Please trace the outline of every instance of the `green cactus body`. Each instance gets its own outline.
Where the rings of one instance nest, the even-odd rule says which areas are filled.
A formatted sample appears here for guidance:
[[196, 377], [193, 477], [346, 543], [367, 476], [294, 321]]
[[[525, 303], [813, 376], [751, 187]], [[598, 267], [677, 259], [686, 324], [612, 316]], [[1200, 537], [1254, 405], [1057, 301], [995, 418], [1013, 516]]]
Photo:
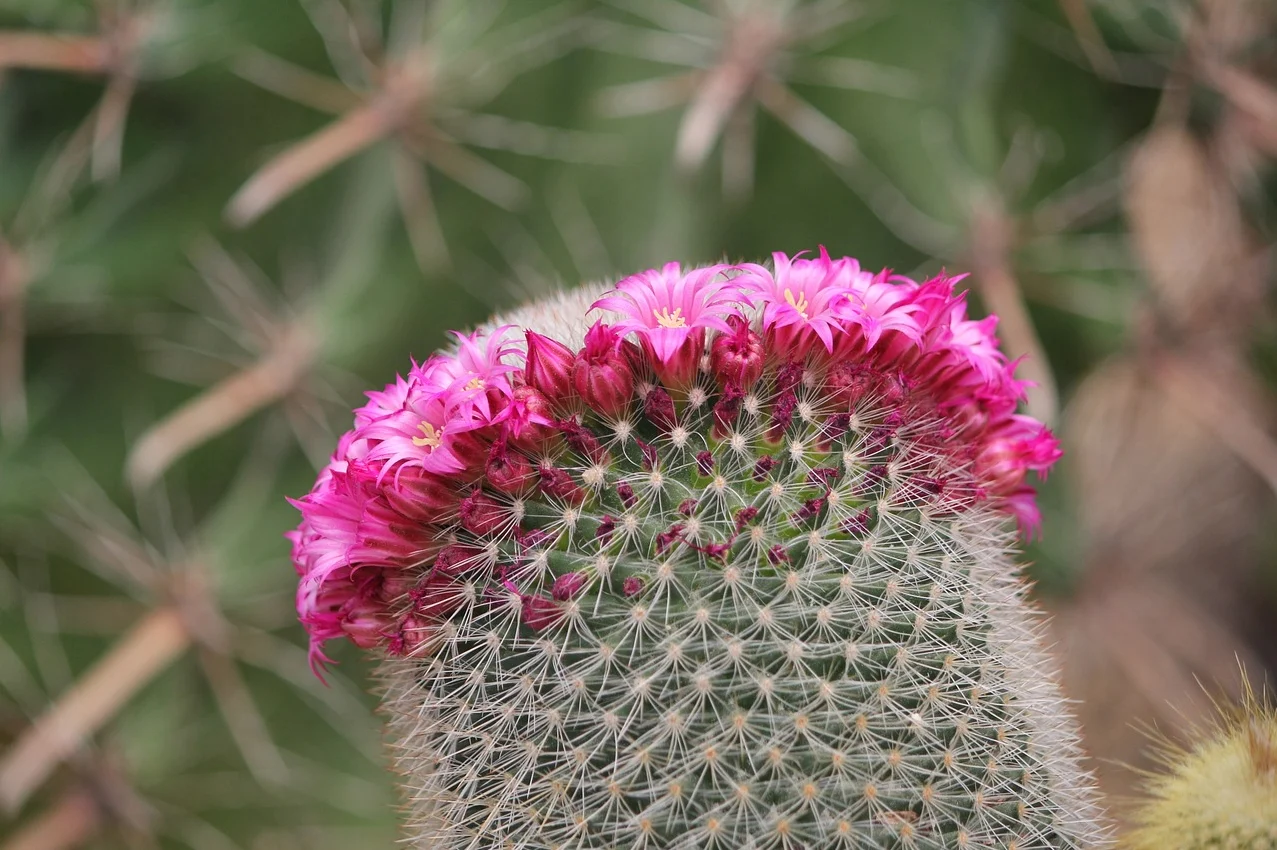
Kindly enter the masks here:
[[[810, 369], [803, 373], [791, 424], [778, 434], [766, 417], [778, 378], [770, 369], [729, 427], [714, 436], [707, 380], [677, 397], [677, 425], [659, 430], [640, 414], [609, 421], [588, 413], [583, 424], [607, 454], [559, 451], [552, 462], [582, 484], [583, 501], [538, 495], [503, 502], [513, 521], [483, 538], [456, 529], [457, 540], [474, 546], [473, 568], [485, 573], [501, 563], [523, 564], [523, 581], [550, 591], [556, 576], [579, 574], [585, 584], [539, 631], [530, 628], [518, 594], [501, 598], [462, 577], [466, 605], [432, 635], [429, 657], [385, 663], [386, 700], [410, 802], [413, 846], [439, 848], [787, 848], [1082, 848], [1105, 843], [1089, 779], [1077, 766], [1077, 740], [1038, 643], [1037, 626], [1007, 553], [1013, 541], [1003, 516], [969, 498], [975, 484], [944, 454], [941, 422], [920, 414], [887, 428], [888, 406], [873, 398], [857, 404], [844, 433], [829, 435], [827, 404]], [[562, 315], [583, 315], [589, 292], [511, 316], [510, 321], [578, 340], [583, 329], [563, 326]], [[523, 545], [509, 529], [540, 530]]]
[[1277, 711], [1249, 698], [1240, 710], [1230, 713], [1187, 752], [1168, 747], [1163, 754], [1170, 770], [1150, 780], [1148, 800], [1140, 805], [1133, 818], [1137, 826], [1126, 836], [1123, 845], [1131, 850], [1277, 850]]

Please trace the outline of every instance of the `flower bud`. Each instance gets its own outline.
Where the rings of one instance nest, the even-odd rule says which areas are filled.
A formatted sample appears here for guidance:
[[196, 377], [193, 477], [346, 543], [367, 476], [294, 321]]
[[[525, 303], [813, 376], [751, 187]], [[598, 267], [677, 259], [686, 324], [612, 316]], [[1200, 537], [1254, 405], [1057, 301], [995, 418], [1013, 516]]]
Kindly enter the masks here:
[[711, 348], [711, 371], [721, 387], [732, 385], [746, 392], [758, 381], [762, 374], [764, 362], [762, 338], [750, 328], [748, 323], [738, 316], [732, 316], [727, 320], [733, 329], [731, 333], [722, 333], [715, 338]]
[[462, 607], [466, 600], [465, 583], [441, 571], [433, 571], [410, 593], [414, 603], [413, 612], [424, 619], [442, 620]]
[[503, 527], [510, 517], [510, 511], [490, 496], [477, 489], [462, 500], [459, 509], [462, 526], [472, 533], [480, 536], [494, 532]]
[[551, 592], [554, 599], [560, 601], [568, 601], [579, 595], [586, 586], [587, 578], [585, 574], [580, 572], [570, 572], [557, 577], [553, 583]]
[[567, 346], [557, 341], [529, 330], [525, 332], [527, 343], [526, 363], [524, 376], [527, 384], [552, 401], [555, 406], [563, 406], [572, 394], [572, 372], [575, 356]]
[[644, 588], [645, 584], [644, 580], [635, 576], [626, 577], [622, 586], [623, 592], [626, 597], [633, 597], [641, 593]]
[[522, 621], [533, 630], [542, 631], [549, 628], [561, 620], [565, 613], [562, 607], [553, 599], [539, 594], [522, 596], [521, 615]]
[[873, 370], [859, 363], [842, 360], [835, 363], [829, 371], [826, 380], [826, 390], [841, 407], [850, 408], [871, 392], [876, 382]]
[[657, 387], [649, 391], [644, 401], [644, 410], [647, 418], [654, 424], [663, 431], [672, 431], [678, 424], [678, 419], [673, 401], [669, 393], [661, 387]]
[[388, 632], [392, 627], [390, 616], [385, 613], [384, 607], [371, 600], [353, 597], [345, 605], [342, 612], [341, 629], [357, 646], [366, 650], [382, 645], [386, 642]]
[[[428, 472], [418, 467], [404, 466], [387, 475], [381, 489], [388, 504], [397, 512], [410, 519], [432, 524], [445, 524], [454, 515], [461, 498], [456, 480]], [[351, 470], [371, 481], [376, 481], [377, 470], [366, 470], [351, 464]]]
[[572, 374], [573, 384], [588, 406], [604, 417], [617, 417], [625, 411], [630, 403], [634, 387], [634, 371], [622, 345], [622, 338], [609, 326], [597, 322], [585, 335], [585, 346], [575, 359]]
[[513, 495], [523, 495], [537, 483], [537, 473], [532, 464], [522, 455], [510, 450], [504, 437], [493, 444], [485, 468], [485, 480], [488, 485], [501, 492]]
[[526, 384], [515, 387], [502, 427], [505, 437], [516, 447], [533, 453], [547, 450], [555, 439], [555, 431], [550, 427], [554, 419], [551, 403], [539, 390]]
[[985, 446], [976, 459], [974, 470], [981, 483], [994, 495], [1006, 495], [1017, 489], [1024, 480], [1028, 468], [1019, 441], [1002, 438], [992, 440]]
[[543, 466], [539, 468], [540, 480], [539, 484], [541, 492], [549, 496], [573, 505], [581, 505], [587, 498], [587, 492], [576, 484], [571, 477], [565, 470], [550, 466]]

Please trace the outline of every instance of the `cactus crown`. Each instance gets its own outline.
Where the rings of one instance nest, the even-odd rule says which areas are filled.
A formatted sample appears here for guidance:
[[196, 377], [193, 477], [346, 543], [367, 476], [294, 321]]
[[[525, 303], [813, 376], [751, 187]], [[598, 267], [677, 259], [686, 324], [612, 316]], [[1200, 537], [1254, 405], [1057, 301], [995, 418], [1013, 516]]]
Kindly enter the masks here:
[[[386, 698], [407, 784], [416, 846], [442, 848], [566, 848], [1086, 847], [1103, 840], [1088, 781], [1076, 766], [1076, 740], [1049, 678], [1009, 558], [1008, 512], [1031, 524], [1035, 516], [1024, 473], [1049, 466], [1059, 452], [1045, 428], [1013, 412], [1021, 390], [988, 335], [992, 324], [967, 321], [948, 278], [923, 284], [863, 274], [852, 260], [834, 260], [822, 258], [682, 272], [675, 264], [628, 279], [593, 306], [620, 314], [619, 322], [584, 327], [588, 294], [574, 293], [516, 315], [486, 335], [463, 337], [456, 357], [426, 364], [370, 401], [302, 509], [306, 518], [295, 536], [302, 617], [318, 641], [341, 634], [401, 657], [385, 665]], [[506, 366], [509, 325], [529, 327], [522, 371]]]
[[1248, 691], [1241, 705], [1221, 710], [1216, 722], [1196, 736], [1196, 741], [1188, 750], [1164, 742], [1160, 754], [1167, 770], [1148, 779], [1148, 797], [1135, 811], [1132, 819], [1136, 826], [1125, 837], [1123, 845], [1131, 850], [1206, 850], [1210, 848], [1241, 848], [1260, 850], [1277, 847], [1277, 713], [1272, 704]]

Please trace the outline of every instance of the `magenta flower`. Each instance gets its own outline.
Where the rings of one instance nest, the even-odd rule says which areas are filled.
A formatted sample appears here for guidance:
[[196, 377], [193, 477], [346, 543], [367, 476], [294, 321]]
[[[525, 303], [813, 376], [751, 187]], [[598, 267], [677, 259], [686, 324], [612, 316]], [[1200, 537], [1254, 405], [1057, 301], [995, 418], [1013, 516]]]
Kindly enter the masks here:
[[439, 548], [434, 529], [401, 516], [374, 487], [374, 477], [359, 460], [348, 460], [344, 453], [355, 443], [347, 433], [329, 465], [321, 473], [311, 492], [301, 499], [289, 501], [303, 514], [298, 528], [287, 536], [292, 542], [292, 560], [300, 578], [297, 593], [298, 614], [311, 636], [310, 663], [317, 670], [328, 661], [322, 650], [324, 641], [350, 633], [348, 620], [361, 590], [354, 578], [357, 570], [382, 568], [402, 569], [431, 558]]
[[859, 270], [857, 262], [852, 260], [858, 270], [849, 276], [849, 294], [840, 305], [840, 314], [848, 323], [859, 327], [867, 349], [875, 347], [884, 332], [897, 331], [915, 343], [921, 340], [922, 328], [914, 314], [922, 311], [922, 307], [912, 301], [918, 285], [904, 277], [890, 277], [885, 269], [875, 276]]
[[[382, 417], [403, 409], [414, 382], [397, 375], [395, 383], [386, 385], [384, 391], [369, 391], [365, 393], [369, 402], [354, 411], [355, 427], [361, 428]], [[414, 362], [413, 369], [415, 371], [420, 368]]]
[[828, 352], [833, 350], [835, 334], [843, 332], [840, 313], [851, 291], [851, 277], [860, 271], [857, 262], [847, 257], [834, 262], [822, 245], [819, 259], [800, 259], [801, 253], [792, 259], [780, 251], [773, 254], [774, 272], [754, 263], [741, 265], [747, 272], [733, 282], [760, 297], [764, 306], [762, 324], [764, 331], [771, 332], [774, 351], [791, 359], [799, 358], [810, 348], [812, 335], [818, 338]]
[[459, 408], [464, 419], [473, 413], [486, 424], [497, 421], [513, 391], [508, 375], [518, 368], [503, 361], [505, 357], [520, 354], [518, 344], [506, 338], [515, 328], [508, 325], [496, 329], [490, 334], [479, 331], [469, 335], [453, 332], [459, 344], [455, 356], [437, 355], [412, 372], [426, 390], [438, 392], [446, 408]]
[[357, 431], [357, 437], [367, 445], [365, 457], [369, 462], [380, 462], [382, 479], [393, 470], [416, 467], [426, 472], [444, 475], [463, 471], [466, 465], [457, 448], [458, 439], [464, 434], [481, 427], [484, 423], [470, 415], [480, 410], [466, 411], [464, 404], [457, 403], [447, 390], [430, 392], [415, 385], [400, 410], [384, 415]]
[[671, 261], [659, 270], [652, 269], [623, 279], [612, 293], [595, 302], [591, 309], [604, 309], [619, 313], [623, 317], [612, 326], [621, 334], [635, 332], [641, 344], [653, 360], [659, 379], [672, 386], [684, 387], [693, 379], [704, 349], [705, 329], [729, 332], [728, 317], [740, 316], [740, 304], [750, 304], [748, 297], [736, 281], [727, 279], [725, 273], [734, 267], [717, 265], [692, 270], [684, 274], [679, 263]]

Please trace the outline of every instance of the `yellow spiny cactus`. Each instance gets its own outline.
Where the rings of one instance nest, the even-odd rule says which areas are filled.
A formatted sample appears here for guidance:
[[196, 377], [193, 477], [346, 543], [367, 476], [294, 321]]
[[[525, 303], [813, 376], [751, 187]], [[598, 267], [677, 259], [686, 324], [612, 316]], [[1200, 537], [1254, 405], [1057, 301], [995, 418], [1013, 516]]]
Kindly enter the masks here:
[[1135, 813], [1136, 826], [1123, 841], [1127, 850], [1277, 850], [1277, 711], [1271, 702], [1248, 693], [1240, 705], [1221, 710], [1218, 720], [1188, 749], [1167, 745], [1160, 754], [1168, 770], [1150, 779], [1147, 797]]

